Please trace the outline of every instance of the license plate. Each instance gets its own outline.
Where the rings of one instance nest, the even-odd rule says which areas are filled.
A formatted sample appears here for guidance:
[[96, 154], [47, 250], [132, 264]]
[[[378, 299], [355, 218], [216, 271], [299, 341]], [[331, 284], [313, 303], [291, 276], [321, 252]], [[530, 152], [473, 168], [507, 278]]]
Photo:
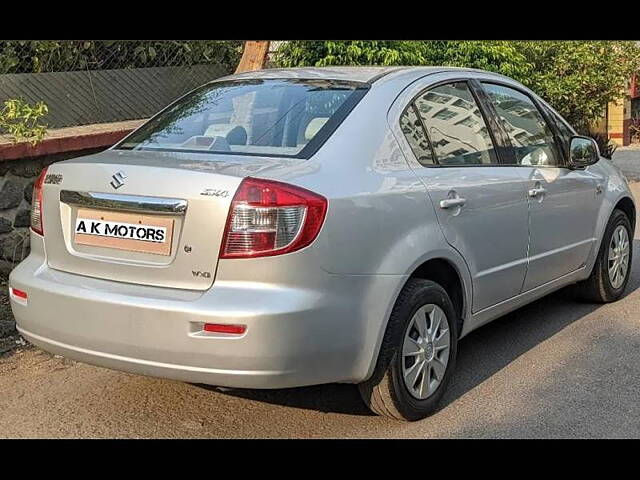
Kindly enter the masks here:
[[87, 209], [78, 209], [74, 230], [74, 240], [76, 244], [163, 255], [170, 255], [172, 242], [174, 219], [164, 217]]

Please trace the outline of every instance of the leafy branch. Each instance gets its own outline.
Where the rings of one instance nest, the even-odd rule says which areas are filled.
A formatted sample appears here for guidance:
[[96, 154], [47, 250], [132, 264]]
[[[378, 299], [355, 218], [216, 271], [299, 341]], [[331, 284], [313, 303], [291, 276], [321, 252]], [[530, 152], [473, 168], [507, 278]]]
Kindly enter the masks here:
[[4, 106], [0, 110], [0, 131], [9, 135], [12, 142], [27, 141], [34, 145], [43, 139], [47, 131], [47, 125], [40, 122], [41, 118], [48, 113], [48, 106], [43, 102], [38, 102], [32, 105], [21, 99], [9, 99], [4, 102]]

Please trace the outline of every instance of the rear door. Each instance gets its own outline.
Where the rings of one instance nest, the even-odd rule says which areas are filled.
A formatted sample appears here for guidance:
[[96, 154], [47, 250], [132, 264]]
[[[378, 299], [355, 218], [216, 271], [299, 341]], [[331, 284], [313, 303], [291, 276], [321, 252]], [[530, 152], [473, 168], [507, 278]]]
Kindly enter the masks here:
[[512, 145], [513, 159], [526, 187], [530, 208], [530, 237], [529, 265], [523, 291], [527, 291], [583, 267], [595, 242], [595, 230], [599, 205], [602, 200], [602, 177], [585, 169], [573, 170], [566, 167], [564, 146], [560, 143], [539, 104], [525, 92], [509, 86], [496, 83], [483, 82], [483, 88], [502, 123]]
[[471, 84], [464, 80], [446, 81], [421, 91], [405, 109], [400, 118], [401, 129], [415, 157], [422, 165], [416, 172], [427, 188], [436, 210], [437, 217], [447, 240], [466, 260], [473, 282], [473, 311], [477, 312], [519, 294], [525, 277], [527, 262], [528, 224], [528, 206], [522, 180], [515, 167], [502, 167], [499, 158], [499, 143], [492, 131], [492, 119], [485, 116]]

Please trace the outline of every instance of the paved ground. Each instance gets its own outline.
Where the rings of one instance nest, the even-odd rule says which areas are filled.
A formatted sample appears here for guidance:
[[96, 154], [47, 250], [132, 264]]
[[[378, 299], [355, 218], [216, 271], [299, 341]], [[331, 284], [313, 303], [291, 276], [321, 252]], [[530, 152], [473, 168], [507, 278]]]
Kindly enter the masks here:
[[[559, 292], [513, 313], [469, 335], [461, 341], [458, 368], [441, 411], [424, 421], [408, 424], [371, 416], [363, 405], [354, 386], [336, 385], [276, 391], [217, 391], [205, 387], [131, 375], [67, 361], [30, 348], [0, 360], [0, 437], [295, 437], [311, 438], [375, 437], [403, 438], [456, 437], [640, 437], [640, 235], [636, 235], [633, 248], [636, 259], [626, 297], [616, 303], [602, 306], [576, 303], [568, 300], [565, 292]], [[640, 182], [634, 186], [636, 198], [640, 198]]]
[[614, 163], [620, 167], [630, 181], [640, 181], [640, 145], [636, 145], [632, 147], [620, 147], [614, 152], [613, 159]]

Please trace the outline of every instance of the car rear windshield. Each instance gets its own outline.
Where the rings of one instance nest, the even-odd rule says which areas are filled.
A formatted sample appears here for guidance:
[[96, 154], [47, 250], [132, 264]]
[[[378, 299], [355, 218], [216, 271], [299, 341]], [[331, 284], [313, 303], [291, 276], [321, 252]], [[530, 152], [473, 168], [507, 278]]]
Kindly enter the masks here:
[[252, 79], [214, 82], [201, 87], [182, 98], [156, 116], [117, 145], [116, 149], [189, 152], [309, 158], [333, 132], [367, 91], [369, 84], [323, 79]]

